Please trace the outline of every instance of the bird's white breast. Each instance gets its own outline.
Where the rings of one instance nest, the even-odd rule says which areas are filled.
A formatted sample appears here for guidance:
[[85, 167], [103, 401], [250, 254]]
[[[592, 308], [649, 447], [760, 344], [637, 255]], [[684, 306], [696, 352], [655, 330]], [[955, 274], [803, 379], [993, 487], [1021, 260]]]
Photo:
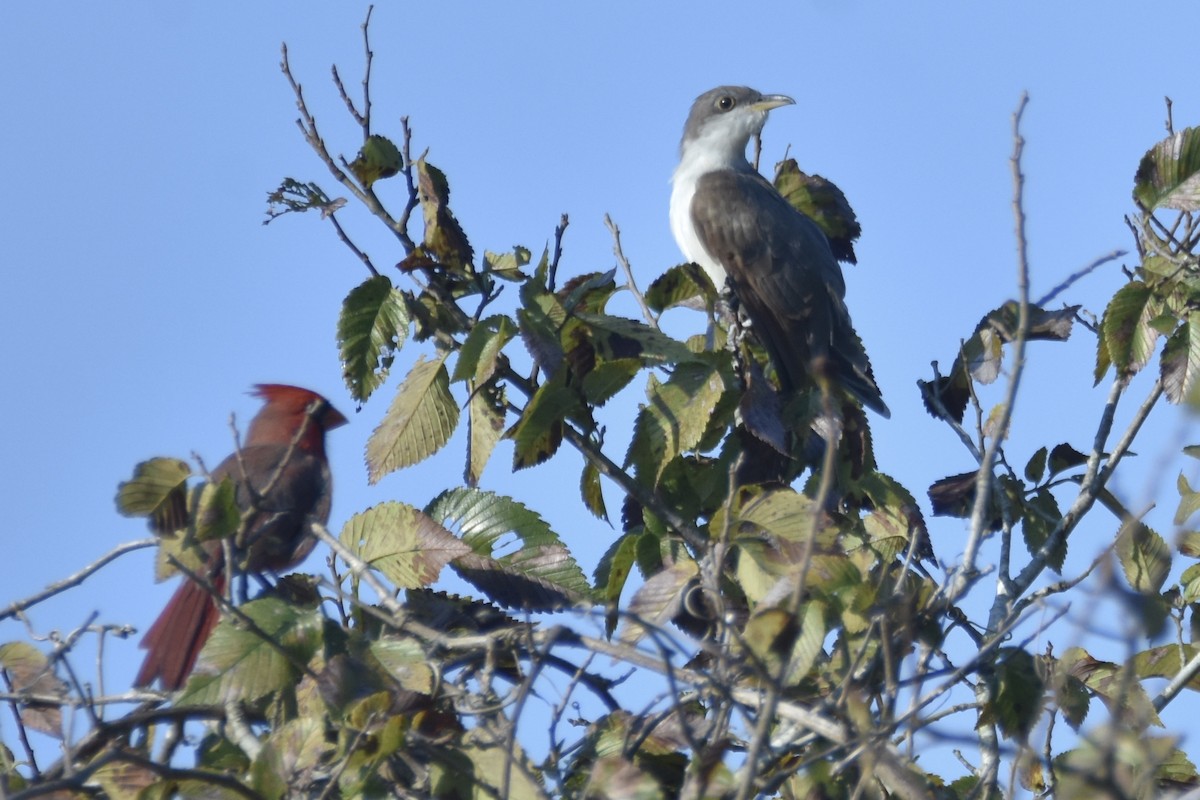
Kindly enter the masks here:
[[701, 176], [711, 171], [728, 167], [728, 158], [709, 148], [696, 146], [698, 142], [692, 142], [685, 149], [679, 165], [673, 175], [669, 214], [672, 232], [678, 246], [687, 260], [696, 263], [704, 269], [718, 291], [724, 290], [726, 280], [726, 272], [720, 264], [705, 248], [696, 232], [691, 213], [691, 206], [697, 182]]

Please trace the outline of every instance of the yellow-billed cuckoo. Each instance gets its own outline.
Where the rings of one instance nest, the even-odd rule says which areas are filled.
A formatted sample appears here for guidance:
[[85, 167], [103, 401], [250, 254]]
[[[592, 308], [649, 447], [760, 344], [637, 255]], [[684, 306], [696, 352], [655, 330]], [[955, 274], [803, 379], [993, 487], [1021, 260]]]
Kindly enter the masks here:
[[749, 138], [761, 132], [771, 109], [795, 103], [789, 96], [765, 95], [746, 87], [722, 86], [700, 95], [692, 107], [682, 137], [680, 163], [674, 174], [669, 216], [673, 234], [685, 257], [703, 268], [720, 291], [728, 283], [771, 359], [783, 389], [788, 392], [805, 385], [838, 387], [884, 417], [890, 416], [844, 302], [845, 284], [841, 269], [822, 230], [810, 218], [793, 207], [745, 158]]

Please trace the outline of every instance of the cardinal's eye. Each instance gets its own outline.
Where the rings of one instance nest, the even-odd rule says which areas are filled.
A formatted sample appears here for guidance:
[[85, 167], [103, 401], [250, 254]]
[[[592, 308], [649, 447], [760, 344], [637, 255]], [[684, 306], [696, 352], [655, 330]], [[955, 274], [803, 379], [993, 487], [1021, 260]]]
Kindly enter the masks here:
[[736, 103], [735, 99], [727, 95], [719, 98], [716, 104], [717, 109], [723, 112], [727, 112], [731, 110], [735, 107]]

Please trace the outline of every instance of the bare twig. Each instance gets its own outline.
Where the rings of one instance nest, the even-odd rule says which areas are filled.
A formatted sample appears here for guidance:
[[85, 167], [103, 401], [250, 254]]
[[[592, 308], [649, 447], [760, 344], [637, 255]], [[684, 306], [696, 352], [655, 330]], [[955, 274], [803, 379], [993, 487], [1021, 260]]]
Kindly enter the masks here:
[[129, 552], [156, 546], [159, 539], [151, 537], [121, 544], [72, 575], [48, 586], [41, 591], [27, 598], [16, 601], [0, 611], [0, 621], [12, 617], [35, 605], [68, 589], [79, 585], [90, 576], [109, 563]]
[[604, 218], [605, 224], [612, 236], [614, 244], [614, 254], [625, 275], [628, 288], [641, 309], [647, 324], [657, 329], [659, 327], [657, 319], [648, 305], [644, 296], [637, 286], [630, 263], [623, 252], [620, 236], [620, 231], [607, 212]]
[[1072, 273], [1045, 295], [1037, 300], [1035, 305], [1043, 307], [1064, 291], [1101, 266], [1111, 261], [1124, 257], [1128, 253], [1123, 250], [1117, 249], [1099, 257], [1080, 269]]
[[569, 224], [569, 216], [565, 213], [561, 215], [559, 224], [555, 227], [554, 244], [551, 259], [548, 267], [547, 286], [547, 290], [551, 292], [555, 292], [557, 277], [557, 273], [562, 253], [562, 247], [563, 237]]

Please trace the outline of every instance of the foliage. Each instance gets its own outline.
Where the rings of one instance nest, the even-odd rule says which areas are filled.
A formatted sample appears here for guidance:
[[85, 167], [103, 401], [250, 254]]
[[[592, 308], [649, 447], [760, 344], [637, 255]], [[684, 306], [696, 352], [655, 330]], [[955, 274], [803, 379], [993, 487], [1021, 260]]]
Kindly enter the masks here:
[[[1055, 309], [1021, 296], [995, 306], [954, 352], [951, 371], [919, 382], [926, 407], [977, 461], [975, 470], [934, 478], [928, 491], [934, 515], [970, 520], [960, 560], [940, 566], [915, 495], [876, 464], [867, 417], [850, 402], [811, 391], [781, 398], [771, 381], [770, 364], [702, 272], [687, 264], [666, 270], [641, 297], [644, 319], [622, 317], [609, 306], [623, 292], [638, 292], [614, 270], [560, 278], [563, 223], [536, 263], [526, 248], [480, 254], [451, 210], [450, 178], [411, 149], [408, 122], [392, 138], [373, 131], [368, 94], [357, 104], [337, 85], [364, 138], [353, 161], [332, 157], [287, 64], [283, 67], [300, 105], [305, 138], [342, 188], [396, 239], [397, 272], [386, 276], [353, 243], [338, 220], [352, 205], [311, 182], [287, 178], [270, 196], [271, 216], [316, 208], [367, 267], [368, 277], [345, 294], [337, 335], [348, 390], [360, 403], [374, 401], [402, 353], [409, 367], [366, 451], [370, 482], [428, 459], [466, 425], [464, 475], [421, 508], [394, 500], [354, 514], [336, 537], [313, 528], [337, 556], [331, 578], [292, 576], [224, 616], [188, 685], [174, 697], [139, 691], [142, 707], [95, 725], [56, 765], [39, 769], [20, 740], [0, 742], [0, 786], [9, 795], [189, 796], [684, 797], [992, 797], [1019, 790], [1000, 769], [1007, 762], [1019, 787], [1060, 797], [1147, 797], [1200, 780], [1173, 738], [1150, 732], [1178, 692], [1200, 690], [1200, 534], [1186, 534], [1173, 546], [1115, 497], [1111, 485], [1147, 416], [1163, 403], [1200, 403], [1200, 230], [1196, 223], [1200, 130], [1176, 132], [1146, 153], [1134, 188], [1137, 260], [1095, 326], [1073, 305]], [[1071, 594], [1106, 558], [1067, 575], [1073, 536], [1097, 503], [1115, 517], [1103, 520], [1124, 583], [1110, 588], [1139, 613], [1142, 640], [1174, 624], [1176, 642], [1135, 648], [1124, 663], [1103, 661], [1079, 646], [1036, 652], [1013, 632], [1050, 599]], [[1082, 335], [1096, 338], [1096, 383], [1114, 375], [1093, 443], [1044, 442], [1018, 472], [1005, 448], [1022, 370], [1035, 348]], [[152, 520], [166, 563], [187, 567], [187, 545], [238, 529], [229, 485], [189, 487], [186, 462], [157, 458], [139, 465], [117, 493], [120, 512]], [[564, 446], [581, 454], [580, 512], [609, 520], [609, 497], [620, 496], [619, 530], [590, 580], [571, 552], [572, 542], [523, 501], [477, 488], [501, 440], [512, 442], [513, 469], [565, 469]], [[70, 647], [0, 644], [0, 665], [21, 730], [64, 736], [62, 708], [94, 701], [63, 678]], [[781, 194], [820, 222], [843, 260], [853, 261], [859, 222], [838, 187], [788, 161], [776, 173]], [[918, 742], [947, 717], [978, 738], [978, 757], [965, 776], [933, 774], [897, 742]], [[191, 769], [178, 766], [178, 737], [158, 743], [154, 726], [209, 721]], [[984, 619], [972, 619], [962, 607], [987, 595], [979, 544], [996, 536], [1005, 554]], [[678, 342], [659, 327], [659, 317], [680, 306], [706, 310], [709, 334]], [[633, 396], [638, 406], [629, 447], [618, 455], [606, 441], [603, 413]], [[1114, 410], [1138, 372], [1154, 368], [1158, 379], [1123, 433], [1114, 428]], [[662, 693], [653, 699], [620, 695], [626, 669], [661, 677]], [[1200, 494], [1180, 474], [1178, 525], [1200, 510]], [[977, 390], [1006, 377], [1005, 401], [985, 410]], [[534, 697], [551, 707], [545, 733], [522, 717]], [[447, 568], [473, 589], [470, 598], [436, 590]], [[401, 184], [398, 214], [376, 193]], [[1013, 170], [1020, 209], [1020, 137]], [[591, 613], [601, 614], [603, 632], [589, 633]]]

